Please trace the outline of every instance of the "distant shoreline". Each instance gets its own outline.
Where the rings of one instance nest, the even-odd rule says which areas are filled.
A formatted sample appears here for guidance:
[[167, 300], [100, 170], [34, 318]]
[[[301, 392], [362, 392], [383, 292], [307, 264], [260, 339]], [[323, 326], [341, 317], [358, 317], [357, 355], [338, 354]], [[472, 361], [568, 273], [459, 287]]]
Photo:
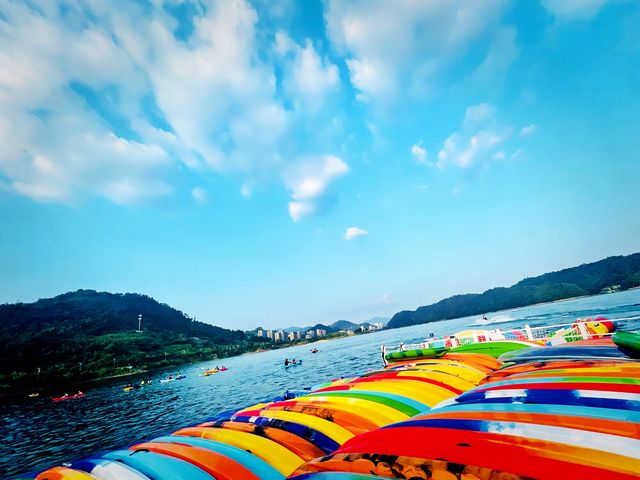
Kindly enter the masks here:
[[154, 371], [155, 370], [136, 370], [135, 372], [113, 375], [106, 377], [95, 378], [68, 383], [63, 383], [58, 386], [54, 385], [47, 385], [36, 388], [36, 387], [28, 389], [22, 388], [16, 391], [0, 393], [0, 401], [13, 398], [20, 399], [24, 396], [28, 396], [29, 393], [37, 393], [40, 395], [35, 398], [42, 398], [42, 394], [47, 392], [51, 393], [60, 390], [72, 390], [79, 386], [90, 386], [91, 384], [108, 383], [113, 380], [117, 379], [130, 377]]
[[[631, 287], [627, 289], [604, 293], [600, 293], [588, 295], [577, 296], [560, 299], [544, 302], [540, 302], [518, 307], [509, 308], [500, 310], [487, 312], [488, 313], [497, 313], [511, 310], [515, 310], [537, 306], [564, 302], [579, 299], [595, 297], [603, 295], [609, 295], [640, 289], [640, 285], [636, 287]], [[461, 318], [466, 318], [464, 317], [458, 317]]]
[[[631, 287], [627, 289], [613, 292], [592, 294], [593, 295], [586, 295], [570, 297], [563, 299], [559, 299], [551, 301], [535, 303], [518, 307], [507, 308], [499, 310], [485, 312], [484, 314], [495, 314], [508, 311], [512, 311], [527, 308], [545, 305], [565, 302], [575, 300], [600, 296], [605, 295], [611, 295], [619, 293], [622, 293], [634, 290], [640, 290], [640, 286], [635, 287]], [[406, 325], [399, 327], [391, 327], [385, 326], [384, 330], [393, 330], [413, 327], [419, 325], [424, 325], [437, 323], [446, 321], [457, 320], [465, 318], [470, 318], [476, 316], [480, 316], [483, 314], [472, 314], [463, 316], [431, 321], [429, 322], [417, 323], [410, 325]]]
[[477, 315], [480, 316], [488, 314], [493, 314], [508, 311], [518, 310], [527, 308], [565, 302], [575, 300], [600, 296], [605, 295], [613, 295], [635, 290], [640, 290], [640, 286], [635, 286], [623, 290], [619, 290], [610, 292], [576, 296], [560, 299], [542, 302], [540, 302], [514, 307], [506, 308], [498, 310], [489, 310], [482, 313], [473, 314], [441, 319], [432, 321], [422, 322], [396, 327], [385, 326], [383, 330], [392, 330], [396, 329], [429, 324], [472, 317]]

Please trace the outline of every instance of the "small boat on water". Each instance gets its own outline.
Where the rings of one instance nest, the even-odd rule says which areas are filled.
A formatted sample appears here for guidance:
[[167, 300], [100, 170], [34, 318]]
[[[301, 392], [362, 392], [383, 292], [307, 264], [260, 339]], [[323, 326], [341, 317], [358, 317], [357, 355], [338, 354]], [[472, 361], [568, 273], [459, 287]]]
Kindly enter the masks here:
[[146, 380], [142, 379], [139, 383], [131, 383], [127, 384], [124, 388], [124, 391], [129, 392], [127, 391], [136, 390], [141, 388], [149, 385], [153, 382], [150, 380]]
[[301, 366], [303, 363], [303, 361], [301, 360], [295, 360], [287, 363], [286, 360], [284, 365], [285, 369], [287, 369], [293, 367]]
[[221, 367], [217, 367], [217, 366], [214, 368], [206, 369], [202, 375], [203, 376], [207, 376], [211, 375], [228, 370], [228, 367], [223, 366]]
[[77, 394], [73, 395], [68, 395], [66, 394], [60, 397], [54, 397], [53, 396], [52, 401], [56, 402], [61, 401], [70, 400], [84, 397], [86, 395], [82, 392], [78, 392]]
[[34, 398], [39, 397], [39, 393], [35, 392], [32, 393], [28, 395], [30, 398]]
[[179, 372], [179, 374], [174, 377], [175, 376], [170, 375], [165, 379], [161, 379], [160, 382], [163, 383], [170, 382], [176, 380], [185, 379], [186, 377], [187, 376]]

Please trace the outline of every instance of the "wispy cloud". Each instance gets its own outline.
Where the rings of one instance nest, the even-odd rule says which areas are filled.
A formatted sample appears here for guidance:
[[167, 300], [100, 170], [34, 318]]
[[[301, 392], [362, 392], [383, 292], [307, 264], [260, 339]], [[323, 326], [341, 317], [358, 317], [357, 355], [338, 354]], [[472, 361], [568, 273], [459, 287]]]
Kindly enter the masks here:
[[498, 29], [495, 34], [490, 47], [481, 65], [475, 71], [473, 75], [475, 80], [484, 84], [496, 84], [501, 85], [506, 73], [512, 64], [520, 55], [520, 50], [516, 43], [516, 30], [513, 28], [507, 28], [503, 27]]
[[240, 191], [241, 196], [245, 198], [250, 198], [252, 194], [252, 187], [250, 183], [244, 183], [241, 188]]
[[425, 2], [402, 0], [395, 1], [392, 9], [384, 0], [362, 0], [347, 2], [334, 0], [329, 3], [325, 13], [328, 35], [337, 50], [346, 57], [351, 81], [359, 93], [357, 98], [363, 102], [375, 102], [379, 104], [389, 104], [399, 97], [423, 94], [434, 77], [468, 49], [474, 40], [495, 24], [506, 6], [506, 2], [502, 0], [490, 2], [468, 2], [457, 0], [440, 0]]
[[428, 154], [427, 149], [422, 146], [422, 141], [412, 145], [411, 150], [414, 159], [419, 163], [426, 163]]
[[283, 81], [283, 87], [289, 97], [295, 100], [297, 108], [308, 108], [312, 113], [321, 108], [327, 95], [338, 87], [340, 83], [337, 66], [322, 58], [308, 39], [303, 46], [297, 45], [284, 31], [277, 31], [274, 48], [281, 56], [285, 57], [284, 65], [285, 73]]
[[368, 235], [368, 231], [362, 229], [357, 227], [348, 227], [343, 235], [343, 238], [348, 241], [361, 236], [365, 236]]
[[595, 16], [610, 0], [542, 0], [542, 3], [546, 9], [550, 11], [554, 16], [562, 20], [588, 20]]
[[532, 124], [529, 125], [524, 127], [520, 129], [520, 135], [521, 137], [525, 137], [530, 135], [534, 133], [537, 129], [536, 125]]
[[199, 187], [196, 187], [191, 190], [192, 196], [197, 203], [203, 204], [207, 202], [208, 200], [208, 192], [203, 188]]
[[476, 105], [472, 105], [466, 108], [463, 122], [467, 126], [471, 126], [471, 127], [482, 124], [494, 119], [496, 114], [496, 110], [494, 106], [487, 103], [481, 103]]
[[438, 154], [437, 167], [444, 168], [451, 165], [461, 168], [466, 168], [491, 155], [495, 159], [499, 159], [501, 155], [498, 149], [510, 136], [513, 128], [501, 125], [496, 118], [496, 108], [489, 104], [483, 103], [470, 106], [466, 109], [461, 130], [450, 135], [444, 142]]

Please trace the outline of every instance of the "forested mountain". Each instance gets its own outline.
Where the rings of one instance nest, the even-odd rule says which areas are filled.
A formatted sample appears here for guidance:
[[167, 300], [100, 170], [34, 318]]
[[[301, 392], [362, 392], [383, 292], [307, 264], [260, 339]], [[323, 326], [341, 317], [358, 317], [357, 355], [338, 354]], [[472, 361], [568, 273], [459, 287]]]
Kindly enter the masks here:
[[[139, 369], [145, 369], [237, 354], [263, 346], [256, 338], [238, 330], [234, 331], [195, 321], [180, 311], [144, 295], [136, 294], [116, 294], [86, 290], [79, 290], [28, 304], [20, 303], [0, 306], [0, 381], [0, 391], [16, 385], [48, 384], [67, 381], [105, 377]], [[142, 329], [137, 333], [139, 314], [142, 314]]]
[[455, 295], [428, 306], [423, 306], [414, 311], [403, 311], [395, 314], [386, 327], [394, 328], [480, 314], [539, 303], [599, 293], [605, 291], [622, 290], [640, 286], [640, 253], [630, 255], [610, 257], [596, 262], [545, 274], [535, 277], [525, 279], [508, 288], [500, 287], [488, 290], [481, 294], [473, 294]]

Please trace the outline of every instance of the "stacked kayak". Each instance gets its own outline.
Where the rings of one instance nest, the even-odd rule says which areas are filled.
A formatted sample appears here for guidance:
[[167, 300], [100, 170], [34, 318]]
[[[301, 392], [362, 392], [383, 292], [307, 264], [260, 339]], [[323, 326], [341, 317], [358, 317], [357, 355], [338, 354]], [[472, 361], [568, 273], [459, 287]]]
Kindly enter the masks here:
[[[300, 392], [294, 398], [258, 404], [233, 413], [119, 450], [52, 468], [39, 474], [36, 479], [93, 479], [278, 480], [291, 477], [297, 480], [368, 480], [388, 478], [447, 480], [614, 479], [638, 478], [640, 470], [640, 363], [627, 355], [610, 340], [566, 346], [522, 349], [505, 354], [506, 362], [483, 353], [445, 352], [436, 358], [400, 358], [386, 368], [352, 378], [336, 380]], [[635, 338], [623, 337], [625, 345], [634, 345]], [[545, 351], [544, 355], [532, 356], [531, 351]]]
[[[132, 479], [263, 479], [267, 480], [284, 479], [306, 463], [333, 453], [343, 445], [357, 436], [388, 425], [409, 420], [413, 416], [426, 412], [433, 406], [478, 386], [482, 380], [500, 366], [499, 362], [485, 355], [451, 354], [441, 358], [394, 364], [392, 368], [367, 373], [359, 377], [334, 381], [312, 390], [301, 391], [301, 397], [255, 405], [228, 416], [176, 431], [170, 435], [160, 437], [94, 458], [71, 462], [68, 466], [49, 469], [36, 476], [38, 480], [99, 478], [104, 480], [117, 478]], [[331, 472], [327, 478], [343, 479], [359, 477]]]
[[562, 348], [558, 359], [551, 358], [555, 348], [549, 348], [545, 360], [515, 364], [488, 374], [481, 384], [411, 419], [368, 432], [351, 439], [333, 454], [308, 462], [297, 470], [292, 478], [320, 480], [319, 472], [350, 472], [354, 474], [374, 474], [385, 478], [489, 480], [496, 478], [523, 479], [637, 479], [640, 471], [640, 363], [627, 358], [602, 358], [597, 352], [594, 357], [587, 354], [591, 346], [573, 347], [579, 356], [573, 359], [566, 359]]
[[[385, 362], [393, 363], [407, 359], [432, 358], [438, 358], [449, 352], [454, 353], [483, 353], [497, 358], [508, 352], [532, 349], [561, 344], [570, 345], [576, 342], [581, 343], [584, 339], [594, 340], [608, 338], [616, 329], [615, 322], [601, 317], [579, 319], [571, 324], [532, 328], [527, 325], [524, 330], [468, 330], [457, 332], [453, 335], [427, 339], [417, 346], [405, 347], [404, 343], [397, 347], [390, 348], [401, 348], [396, 351], [388, 351], [383, 347]], [[619, 339], [626, 344], [631, 344], [636, 350], [640, 350], [640, 341], [631, 334], [631, 338], [624, 332], [620, 332]]]

